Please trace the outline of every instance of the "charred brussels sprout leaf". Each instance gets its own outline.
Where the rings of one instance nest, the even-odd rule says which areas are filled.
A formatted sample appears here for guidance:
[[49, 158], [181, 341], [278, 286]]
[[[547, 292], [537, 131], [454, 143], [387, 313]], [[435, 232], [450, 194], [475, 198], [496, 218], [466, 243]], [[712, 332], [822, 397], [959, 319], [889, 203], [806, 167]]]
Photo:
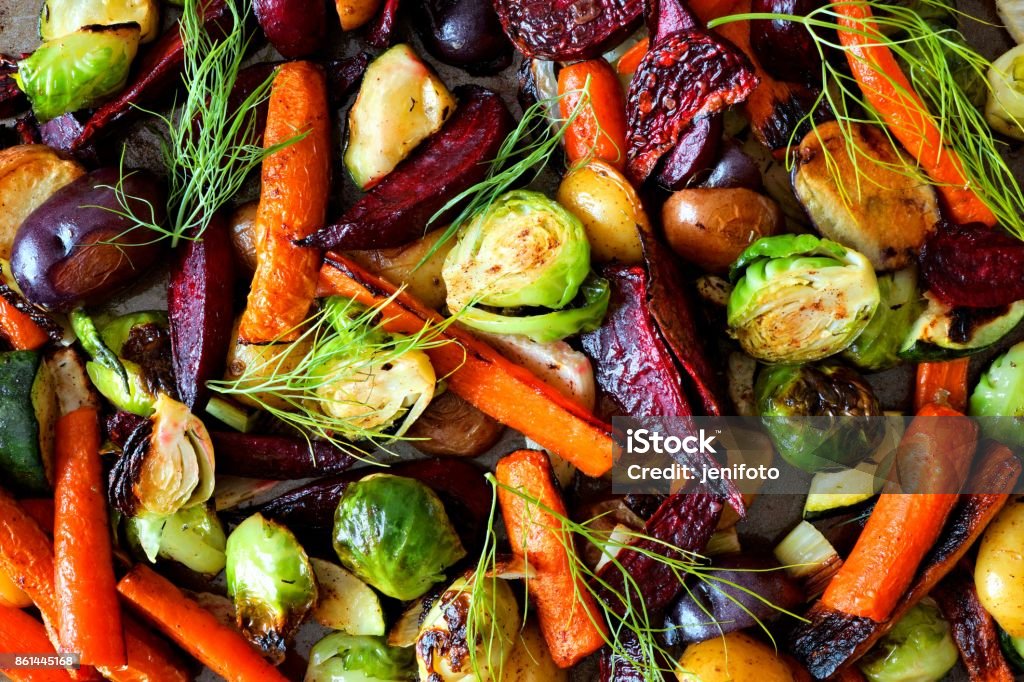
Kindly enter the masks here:
[[[501, 673], [516, 639], [520, 625], [520, 617], [515, 596], [505, 580], [494, 577], [488, 577], [473, 584], [466, 578], [459, 578], [437, 599], [422, 621], [415, 646], [420, 679], [442, 682], [488, 682], [501, 679]], [[469, 619], [472, 612], [474, 621], [471, 633], [469, 626]], [[473, 634], [477, 634], [472, 642], [466, 640]]]
[[415, 679], [415, 661], [413, 651], [408, 648], [389, 647], [383, 637], [355, 636], [340, 632], [336, 632], [325, 637], [312, 648], [305, 682], [390, 682]]
[[537, 192], [518, 190], [503, 194], [488, 208], [475, 217], [460, 230], [457, 243], [446, 258], [442, 273], [447, 289], [447, 304], [453, 313], [475, 303], [502, 308], [532, 306], [560, 309], [571, 303], [590, 270], [590, 248], [582, 222], [558, 204]]
[[337, 507], [334, 525], [334, 547], [343, 565], [364, 581], [390, 597], [402, 600], [409, 600], [419, 597], [437, 582], [444, 579], [444, 571], [464, 556], [466, 552], [448, 517], [441, 501], [431, 489], [414, 479], [386, 474], [369, 476], [349, 486]]
[[988, 369], [982, 376], [970, 397], [969, 412], [971, 416], [986, 417], [978, 421], [985, 435], [1012, 446], [1024, 447], [1024, 341], [1013, 346], [1005, 353], [994, 360]]
[[877, 277], [881, 302], [864, 330], [843, 353], [844, 358], [863, 370], [878, 371], [893, 367], [900, 363], [899, 350], [921, 308], [920, 297], [917, 287], [915, 270], [909, 268]]
[[286, 528], [255, 514], [239, 525], [228, 538], [226, 546], [226, 575], [228, 591], [236, 607], [238, 625], [247, 638], [278, 662], [283, 659], [286, 643], [317, 602], [317, 587], [308, 556], [293, 534]]
[[881, 416], [881, 407], [870, 386], [852, 369], [838, 365], [814, 366], [789, 366], [779, 365], [763, 368], [754, 387], [757, 407], [768, 432], [780, 455], [793, 466], [812, 472], [843, 466], [852, 466], [872, 453], [880, 444], [885, 434], [884, 420], [869, 418]]
[[749, 355], [769, 363], [799, 363], [817, 360], [839, 353], [850, 345], [864, 329], [878, 306], [880, 298], [877, 280], [870, 262], [861, 254], [834, 242], [806, 234], [800, 235], [787, 234], [760, 239], [745, 250], [733, 266], [730, 275], [736, 283], [727, 306], [728, 331]]
[[177, 562], [198, 573], [214, 576], [224, 569], [226, 560], [225, 554], [226, 538], [222, 524], [216, 514], [205, 505], [198, 505], [180, 511], [168, 517], [149, 514], [144, 514], [128, 519], [127, 528], [129, 542], [143, 553], [150, 562], [155, 562], [158, 557]]
[[861, 670], [871, 682], [934, 682], [943, 678], [956, 663], [959, 656], [951, 635], [949, 626], [933, 603], [924, 600], [909, 611], [860, 663]]
[[34, 113], [41, 123], [67, 113], [90, 107], [123, 87], [140, 41], [141, 32], [138, 24], [128, 23], [109, 26], [87, 26], [59, 38], [45, 42], [29, 57], [19, 62], [16, 78], [31, 102]]

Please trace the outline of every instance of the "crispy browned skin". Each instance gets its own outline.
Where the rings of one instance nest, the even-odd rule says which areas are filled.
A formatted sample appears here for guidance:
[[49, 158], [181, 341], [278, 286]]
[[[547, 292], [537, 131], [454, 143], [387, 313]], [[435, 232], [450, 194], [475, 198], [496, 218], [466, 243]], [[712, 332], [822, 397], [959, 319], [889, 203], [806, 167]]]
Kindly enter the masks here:
[[954, 640], [959, 650], [970, 680], [974, 682], [1013, 682], [1014, 676], [1002, 653], [997, 633], [993, 619], [984, 609], [978, 597], [972, 575], [961, 567], [943, 579], [931, 593], [951, 627]]

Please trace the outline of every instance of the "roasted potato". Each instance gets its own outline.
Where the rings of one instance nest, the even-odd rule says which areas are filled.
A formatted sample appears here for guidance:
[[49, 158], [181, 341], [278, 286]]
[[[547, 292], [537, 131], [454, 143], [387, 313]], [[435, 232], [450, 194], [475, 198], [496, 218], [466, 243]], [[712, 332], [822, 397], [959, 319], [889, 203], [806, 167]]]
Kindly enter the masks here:
[[10, 260], [11, 248], [17, 229], [25, 218], [59, 189], [84, 174], [85, 170], [76, 162], [66, 158], [44, 145], [21, 145], [0, 150], [0, 258]]
[[834, 121], [819, 126], [802, 140], [796, 153], [792, 179], [795, 193], [813, 223], [822, 235], [863, 253], [877, 270], [897, 270], [913, 261], [926, 236], [941, 217], [935, 191], [918, 173], [913, 164], [895, 150], [884, 132], [872, 125], [851, 124], [848, 137], [858, 148], [852, 159], [845, 131]]
[[1018, 499], [1005, 507], [987, 529], [980, 545], [974, 573], [977, 592], [983, 606], [1011, 637], [1024, 637], [1024, 501]]
[[506, 679], [518, 682], [567, 682], [569, 673], [555, 665], [543, 636], [535, 622], [531, 618], [519, 633], [514, 645], [504, 666]]
[[[240, 319], [236, 320], [231, 332], [231, 341], [226, 361], [225, 380], [236, 381], [245, 376], [254, 383], [276, 373], [286, 372], [294, 369], [309, 350], [310, 344], [309, 339], [290, 343], [252, 344], [240, 342], [238, 332]], [[281, 399], [265, 395], [258, 395], [258, 401], [246, 394], [235, 396], [238, 401], [253, 407], [260, 407], [259, 401], [264, 401], [269, 405], [278, 409], [289, 409], [288, 405]]]
[[662, 210], [662, 221], [666, 238], [673, 250], [683, 258], [709, 272], [724, 273], [748, 245], [759, 238], [775, 234], [782, 222], [781, 211], [772, 199], [745, 188], [709, 189], [678, 190], [665, 203]]
[[350, 31], [360, 28], [374, 18], [383, 4], [383, 0], [335, 0], [338, 17], [343, 31]]
[[456, 242], [454, 238], [443, 244], [421, 267], [415, 268], [422, 258], [437, 242], [444, 232], [444, 228], [430, 232], [420, 239], [401, 247], [386, 249], [348, 252], [350, 257], [364, 267], [397, 285], [406, 284], [410, 294], [429, 307], [437, 309], [443, 305], [446, 299], [446, 288], [441, 272], [446, 256]]
[[789, 667], [771, 647], [742, 632], [733, 632], [688, 646], [678, 662], [676, 675], [678, 682], [793, 682], [794, 678]]
[[253, 201], [240, 206], [233, 211], [229, 221], [232, 244], [239, 263], [251, 274], [255, 271], [257, 263], [256, 251], [255, 220], [259, 202]]
[[412, 444], [423, 453], [439, 456], [473, 457], [484, 453], [497, 442], [504, 430], [504, 426], [449, 390], [433, 399], [421, 416], [414, 422], [405, 435], [414, 440]]
[[598, 262], [617, 261], [623, 263], [640, 263], [643, 258], [639, 230], [649, 228], [649, 220], [635, 190], [620, 172], [604, 161], [595, 160], [582, 167], [567, 174], [558, 188], [556, 199], [582, 222], [587, 233], [593, 259]]

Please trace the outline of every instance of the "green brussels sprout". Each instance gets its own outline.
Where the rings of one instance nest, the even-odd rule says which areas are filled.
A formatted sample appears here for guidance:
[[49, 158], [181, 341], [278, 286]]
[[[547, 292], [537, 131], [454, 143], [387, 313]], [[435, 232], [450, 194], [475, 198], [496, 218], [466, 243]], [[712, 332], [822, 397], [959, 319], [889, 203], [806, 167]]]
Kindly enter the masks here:
[[476, 303], [501, 308], [532, 306], [560, 309], [572, 302], [590, 269], [590, 246], [581, 221], [556, 202], [537, 192], [516, 190], [504, 194], [460, 229], [457, 242], [445, 259], [441, 273], [447, 288], [447, 305], [453, 313]]
[[760, 239], [747, 248], [733, 265], [730, 276], [735, 283], [727, 308], [728, 331], [749, 355], [768, 363], [794, 364], [822, 359], [840, 352], [849, 346], [867, 325], [879, 304], [880, 296], [876, 277], [870, 262], [861, 254], [834, 242], [806, 234], [786, 234]]
[[871, 682], [935, 682], [943, 678], [956, 663], [959, 657], [957, 649], [952, 639], [949, 626], [933, 602], [926, 600], [921, 602], [908, 611], [859, 664], [862, 671]]
[[389, 646], [383, 637], [367, 636], [354, 636], [339, 631], [322, 638], [311, 650], [309, 664], [304, 682], [388, 682], [416, 679], [415, 657], [412, 649]]
[[842, 365], [804, 366], [774, 365], [761, 370], [755, 386], [755, 397], [758, 411], [771, 439], [780, 455], [791, 465], [809, 472], [816, 472], [832, 468], [853, 466], [877, 450], [885, 434], [884, 420], [870, 418], [882, 416], [880, 403], [871, 388], [856, 371]]
[[226, 538], [223, 527], [215, 512], [206, 505], [197, 505], [167, 516], [146, 513], [127, 519], [126, 526], [129, 543], [140, 550], [151, 563], [160, 558], [175, 561], [198, 573], [214, 576], [226, 567]]
[[1019, 342], [995, 359], [979, 380], [970, 397], [969, 404], [969, 412], [970, 416], [982, 417], [978, 423], [984, 435], [1009, 445], [1019, 447], [1024, 446], [1024, 342]]
[[386, 474], [375, 474], [362, 479], [347, 488], [336, 510], [333, 533], [334, 548], [343, 565], [358, 577], [388, 596], [404, 601], [417, 598], [445, 577], [444, 571], [465, 556], [466, 552], [448, 517], [442, 502], [430, 488], [415, 479]]
[[308, 556], [290, 530], [256, 513], [241, 523], [228, 537], [226, 545], [226, 577], [228, 592], [235, 604], [237, 624], [247, 638], [275, 661], [283, 660], [286, 643], [316, 604], [318, 593], [313, 571]]
[[916, 281], [916, 273], [912, 267], [877, 277], [880, 295], [880, 303], [864, 330], [843, 353], [844, 358], [863, 370], [878, 371], [897, 366], [901, 361], [898, 353], [913, 323], [922, 308]]
[[465, 308], [459, 318], [460, 323], [471, 328], [494, 334], [516, 334], [526, 336], [539, 343], [549, 343], [583, 332], [592, 331], [601, 326], [610, 301], [610, 289], [607, 280], [597, 277], [588, 277], [579, 288], [584, 299], [581, 306], [541, 314], [518, 317], [494, 313], [475, 307]]
[[90, 107], [123, 87], [139, 45], [141, 33], [139, 25], [133, 22], [108, 26], [87, 26], [59, 38], [45, 42], [30, 56], [20, 61], [15, 78], [30, 100], [34, 114], [41, 123], [67, 113]]
[[87, 373], [100, 394], [119, 409], [145, 417], [151, 416], [155, 409], [156, 397], [144, 370], [139, 364], [119, 357], [133, 329], [137, 326], [153, 324], [165, 329], [168, 325], [167, 314], [162, 311], [140, 311], [119, 316], [99, 323], [97, 328], [84, 312], [79, 309], [72, 312], [70, 317], [73, 328], [86, 350], [93, 359], [86, 364]]
[[120, 315], [111, 319], [101, 319], [99, 325], [99, 333], [104, 343], [108, 347], [119, 356], [133, 329], [138, 326], [153, 324], [163, 329], [167, 329], [169, 325], [166, 311], [152, 310], [144, 310]]
[[[473, 586], [467, 576], [453, 582], [435, 602], [422, 620], [415, 645], [419, 679], [440, 682], [488, 682], [501, 679], [501, 673], [515, 643], [521, 623], [518, 605], [512, 590], [504, 579], [488, 577]], [[474, 620], [472, 628], [468, 627], [471, 613]], [[470, 633], [475, 637], [473, 642], [466, 641]]]

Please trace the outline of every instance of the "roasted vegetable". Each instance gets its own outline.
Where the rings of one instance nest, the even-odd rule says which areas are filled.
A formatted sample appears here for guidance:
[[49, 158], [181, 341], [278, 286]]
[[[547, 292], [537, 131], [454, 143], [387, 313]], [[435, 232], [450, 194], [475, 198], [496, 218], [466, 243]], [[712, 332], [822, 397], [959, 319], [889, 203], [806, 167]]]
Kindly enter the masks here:
[[105, 26], [128, 23], [136, 23], [141, 29], [140, 43], [148, 43], [155, 39], [160, 28], [158, 3], [154, 0], [45, 0], [42, 7], [39, 22], [39, 35], [44, 42], [59, 38], [89, 26]]
[[1012, 637], [1024, 637], [1024, 556], [1020, 553], [1021, 542], [1024, 537], [1024, 503], [1018, 502], [1007, 505], [986, 530], [980, 546], [974, 573], [976, 586], [981, 603], [1001, 627]]
[[380, 600], [376, 593], [367, 585], [345, 569], [335, 564], [314, 557], [311, 561], [318, 588], [318, 601], [312, 613], [314, 619], [323, 626], [352, 635], [381, 636], [385, 634], [385, 622]]
[[410, 294], [429, 307], [438, 310], [445, 304], [446, 292], [442, 271], [445, 258], [454, 245], [454, 241], [450, 240], [442, 242], [443, 228], [431, 232], [405, 246], [386, 249], [350, 252], [349, 255], [361, 265], [397, 285], [405, 285]]
[[41, 362], [41, 355], [35, 351], [14, 351], [0, 354], [0, 470], [16, 491], [23, 493], [43, 493], [49, 489], [48, 473], [52, 477], [53, 465], [53, 439], [52, 432], [56, 418], [54, 387], [47, 366]]
[[917, 252], [941, 216], [934, 188], [920, 177], [910, 159], [897, 153], [886, 133], [876, 126], [857, 124], [846, 127], [834, 122], [820, 124], [803, 138], [796, 153], [793, 175], [794, 192], [823, 236], [863, 253], [877, 270], [899, 269], [913, 262]]
[[215, 513], [206, 505], [196, 505], [181, 510], [169, 516], [144, 513], [127, 519], [126, 526], [129, 542], [140, 550], [151, 563], [159, 558], [175, 561], [198, 573], [214, 576], [224, 569], [226, 560], [225, 556], [226, 538], [222, 524]]
[[649, 229], [650, 223], [639, 197], [631, 184], [615, 167], [601, 160], [594, 160], [581, 167], [571, 170], [562, 180], [556, 195], [557, 201], [581, 221], [586, 231], [593, 259], [597, 262], [617, 261], [626, 264], [640, 263], [643, 257], [639, 231]]
[[450, 391], [446, 391], [434, 398], [420, 417], [411, 426], [406, 435], [417, 449], [427, 454], [442, 456], [475, 457], [484, 453], [496, 444], [505, 430], [504, 426]]
[[879, 643], [874, 651], [869, 653], [859, 664], [861, 670], [871, 682], [936, 682], [942, 679], [956, 663], [959, 656], [951, 635], [949, 625], [931, 600], [920, 603], [905, 614]]
[[239, 525], [226, 540], [226, 578], [229, 595], [234, 599], [237, 624], [247, 638], [268, 656], [280, 662], [284, 657], [286, 643], [317, 602], [317, 586], [308, 556], [288, 529], [256, 514]]
[[509, 360], [527, 369], [546, 384], [558, 390], [561, 394], [588, 409], [593, 409], [597, 399], [593, 366], [587, 356], [563, 341], [539, 343], [528, 337], [517, 335], [485, 334], [483, 338]]
[[168, 516], [186, 508], [204, 503], [211, 497], [214, 487], [214, 461], [212, 444], [203, 423], [189, 412], [187, 407], [163, 394], [157, 397], [154, 414], [150, 421], [132, 433], [110, 475], [108, 494], [112, 505], [127, 516], [147, 512], [163, 516]]
[[115, 93], [125, 85], [129, 69], [137, 51], [141, 35], [139, 25], [134, 23], [125, 23], [107, 26], [91, 25], [44, 43], [30, 56], [18, 63], [17, 82], [28, 96], [37, 119], [44, 122], [68, 112], [91, 107], [106, 97]]
[[326, 36], [327, 22], [326, 3], [322, 0], [254, 0], [253, 7], [258, 22], [268, 40], [281, 55], [289, 59], [303, 57], [318, 51], [323, 45]]
[[[83, 323], [72, 324], [84, 347], [93, 359], [86, 364], [88, 374], [97, 390], [117, 408], [146, 418], [154, 412], [157, 394], [163, 392], [176, 397], [169, 356], [170, 344], [167, 334], [167, 316], [161, 311], [141, 311], [120, 316], [101, 324], [99, 339], [90, 340], [79, 326]], [[73, 322], [85, 316], [82, 311], [76, 310], [71, 315]]]
[[1001, 650], [999, 628], [980, 602], [970, 571], [960, 569], [945, 578], [931, 594], [945, 619], [949, 622], [953, 639], [957, 646], [964, 665], [973, 679], [997, 682], [1008, 682], [1014, 679], [1014, 673]]
[[[471, 576], [457, 579], [438, 597], [422, 619], [415, 646], [416, 656], [420, 679], [436, 680], [440, 682], [488, 682], [501, 679], [501, 673], [513, 647], [521, 618], [515, 596], [505, 580], [491, 577], [470, 583]], [[477, 641], [468, 641], [468, 636], [474, 633], [467, 630], [470, 611], [474, 614], [474, 629]]]
[[506, 34], [526, 57], [539, 57], [556, 61], [575, 61], [599, 56], [607, 46], [615, 44], [628, 35], [639, 21], [645, 5], [639, 0], [599, 0], [582, 8], [569, 3], [553, 5], [545, 0], [495, 0], [494, 5]]
[[306, 673], [305, 682], [333, 682], [348, 680], [364, 682], [383, 682], [412, 679], [415, 674], [415, 659], [413, 651], [407, 648], [391, 647], [380, 637], [356, 636], [342, 632], [335, 632], [325, 637], [315, 644], [310, 653], [309, 667]]
[[507, 67], [511, 63], [513, 48], [505, 36], [492, 3], [487, 0], [429, 0], [422, 3], [421, 10], [422, 22], [416, 22], [420, 35], [427, 50], [440, 61], [463, 68], [472, 74], [483, 75], [494, 73]]
[[289, 480], [334, 474], [348, 469], [356, 460], [351, 454], [328, 443], [316, 440], [310, 441], [297, 437], [249, 434], [229, 432], [211, 432], [211, 437], [217, 457], [218, 471], [223, 474], [264, 479]]
[[257, 267], [255, 223], [258, 206], [258, 201], [253, 201], [238, 206], [231, 214], [228, 222], [232, 245], [238, 263], [251, 275]]
[[900, 363], [898, 353], [920, 310], [916, 271], [912, 267], [877, 277], [880, 296], [880, 303], [864, 330], [843, 353], [844, 358], [863, 370], [876, 371], [887, 369]]
[[344, 156], [345, 164], [354, 181], [364, 190], [376, 184], [396, 167], [422, 141], [439, 130], [456, 107], [456, 102], [441, 80], [415, 53], [409, 45], [401, 44], [393, 47], [373, 61], [366, 70], [358, 96], [348, 115], [348, 141]]
[[676, 679], [680, 682], [793, 682], [794, 678], [789, 667], [773, 648], [741, 632], [733, 632], [720, 637], [712, 637], [706, 641], [688, 646], [677, 664]]
[[865, 328], [879, 303], [877, 279], [870, 263], [863, 255], [834, 242], [807, 235], [789, 235], [761, 238], [745, 250], [731, 268], [731, 277], [736, 284], [730, 297], [727, 313], [728, 330], [748, 354], [763, 361], [775, 363], [797, 363], [821, 359], [840, 352], [850, 345]]
[[980, 378], [970, 397], [969, 407], [971, 416], [982, 417], [979, 421], [983, 433], [987, 436], [1015, 447], [1024, 446], [1024, 436], [1020, 423], [1024, 413], [1024, 382], [1019, 374], [1024, 368], [1024, 343], [1018, 343], [996, 358]]
[[349, 486], [337, 507], [333, 537], [335, 550], [344, 565], [359, 577], [388, 596], [404, 600], [415, 599], [444, 577], [444, 570], [466, 555], [465, 550], [436, 494], [423, 484], [413, 479], [386, 474], [369, 476]]
[[673, 148], [663, 156], [655, 170], [657, 183], [662, 187], [671, 191], [678, 191], [686, 188], [709, 171], [720, 151], [723, 128], [723, 117], [721, 113], [715, 112], [697, 116], [683, 128]]
[[[69, 309], [76, 305], [102, 302], [110, 294], [146, 272], [164, 251], [164, 244], [153, 232], [124, 216], [124, 212], [142, 215], [152, 215], [156, 224], [163, 220], [164, 190], [153, 176], [143, 171], [131, 171], [120, 177], [116, 169], [104, 168], [90, 173], [64, 186], [34, 210], [19, 227], [12, 249], [11, 268], [15, 279], [28, 299], [32, 302], [59, 309]], [[114, 188], [119, 186], [127, 205], [122, 207], [120, 195]]]
[[1024, 96], [1018, 82], [1024, 78], [1024, 48], [1018, 45], [1008, 51], [992, 62], [987, 75], [989, 88], [985, 110], [986, 119], [994, 130], [1015, 139], [1024, 139]]
[[503, 670], [507, 676], [520, 682], [568, 682], [568, 671], [558, 667], [552, 659], [550, 651], [536, 624], [531, 618], [519, 632], [514, 645], [504, 665]]
[[[750, 44], [760, 65], [773, 77], [783, 81], [797, 82], [811, 86], [821, 85], [821, 55], [808, 29], [802, 24], [778, 18], [777, 19], [752, 21], [750, 25]], [[753, 0], [750, 6], [751, 12], [801, 16], [805, 16], [822, 6], [817, 0]]]
[[674, 251], [684, 259], [710, 272], [725, 273], [729, 267], [754, 240], [776, 234], [782, 223], [782, 214], [775, 202], [767, 197], [747, 189], [684, 189], [674, 193], [665, 203], [662, 210], [662, 223], [666, 239]]
[[461, 104], [439, 132], [429, 138], [363, 197], [349, 208], [338, 223], [325, 227], [315, 234], [301, 241], [302, 245], [331, 249], [364, 249], [397, 247], [422, 237], [428, 221], [453, 198], [485, 177], [488, 163], [494, 158], [512, 125], [511, 116], [498, 94], [482, 88], [468, 86], [454, 92]]
[[922, 298], [924, 307], [913, 321], [898, 351], [900, 358], [915, 361], [946, 361], [975, 353], [997, 342], [1012, 331], [1024, 316], [1024, 300], [993, 308], [951, 307], [927, 291]]
[[10, 259], [12, 247], [16, 232], [23, 221], [41, 204], [61, 188], [84, 174], [84, 170], [77, 162], [63, 157], [48, 147], [41, 145], [19, 145], [0, 150], [0, 259]]
[[920, 255], [921, 274], [929, 289], [937, 298], [950, 305], [983, 308], [993, 308], [1011, 304], [1024, 298], [1024, 243], [1000, 231], [991, 229], [979, 223], [957, 225], [941, 222], [925, 242]]
[[870, 385], [852, 369], [839, 365], [778, 365], [764, 368], [758, 376], [755, 392], [758, 411], [779, 454], [791, 465], [810, 472], [839, 467], [851, 467], [873, 453], [886, 433], [883, 419], [870, 419], [882, 416], [881, 406]]
[[359, 28], [366, 24], [377, 15], [381, 8], [384, 0], [334, 0], [341, 26], [343, 31], [351, 31]]

